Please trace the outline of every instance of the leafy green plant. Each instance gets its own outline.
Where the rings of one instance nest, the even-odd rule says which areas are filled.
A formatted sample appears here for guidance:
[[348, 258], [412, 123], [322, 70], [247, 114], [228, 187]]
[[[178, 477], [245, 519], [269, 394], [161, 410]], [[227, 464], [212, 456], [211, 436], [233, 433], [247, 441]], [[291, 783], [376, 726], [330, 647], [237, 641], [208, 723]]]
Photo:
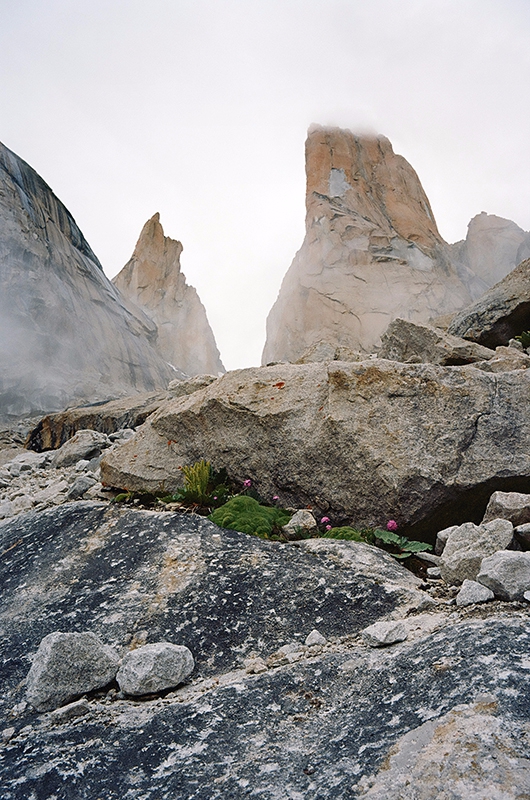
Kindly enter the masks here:
[[329, 538], [374, 544], [374, 535], [372, 530], [368, 529], [357, 530], [349, 526], [345, 526], [341, 527], [333, 527], [321, 534], [322, 538]]
[[523, 346], [525, 349], [529, 347], [530, 347], [530, 331], [524, 331], [520, 335], [513, 337], [517, 340], [520, 341]]
[[281, 535], [281, 527], [291, 519], [291, 513], [279, 508], [260, 505], [255, 499], [247, 495], [240, 495], [232, 498], [226, 503], [211, 513], [208, 518], [213, 522], [221, 527], [265, 538]]
[[398, 535], [398, 534], [388, 530], [376, 529], [374, 532], [374, 537], [384, 543], [399, 551], [400, 552], [390, 552], [395, 558], [404, 559], [415, 553], [432, 550], [432, 546], [426, 543], [408, 539], [407, 537]]

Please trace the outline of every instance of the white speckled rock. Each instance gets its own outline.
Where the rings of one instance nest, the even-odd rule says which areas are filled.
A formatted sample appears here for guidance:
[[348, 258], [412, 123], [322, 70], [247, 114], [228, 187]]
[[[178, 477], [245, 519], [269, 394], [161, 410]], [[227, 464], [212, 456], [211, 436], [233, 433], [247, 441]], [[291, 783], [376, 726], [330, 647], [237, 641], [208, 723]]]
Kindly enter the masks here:
[[530, 494], [525, 494], [517, 492], [506, 492], [496, 491], [491, 496], [484, 515], [483, 523], [498, 518], [508, 520], [512, 523], [514, 527], [530, 522]]
[[309, 647], [316, 645], [324, 645], [327, 641], [325, 637], [317, 630], [313, 629], [308, 635], [305, 640], [305, 645]]
[[194, 668], [194, 660], [191, 652], [187, 647], [164, 642], [158, 642], [140, 647], [127, 653], [117, 674], [116, 678], [121, 690], [127, 694], [138, 696], [151, 693], [178, 686], [190, 675]]
[[403, 641], [407, 639], [407, 631], [405, 625], [400, 621], [389, 621], [387, 622], [377, 622], [363, 630], [361, 635], [366, 644], [372, 647], [381, 647], [386, 646]]
[[287, 539], [292, 539], [299, 538], [301, 533], [308, 535], [312, 533], [317, 534], [317, 524], [315, 519], [311, 512], [305, 509], [300, 509], [295, 513], [287, 524], [281, 528]]
[[492, 590], [496, 597], [507, 600], [520, 600], [524, 598], [524, 593], [530, 589], [530, 553], [526, 553], [514, 551], [500, 551], [482, 561], [479, 574], [476, 576], [478, 581]]
[[119, 656], [111, 647], [104, 645], [96, 635], [90, 632], [78, 633], [55, 632], [43, 637], [27, 677], [26, 699], [37, 711], [48, 711], [62, 705], [86, 692], [105, 686], [115, 677], [119, 664]]
[[75, 465], [81, 459], [88, 459], [100, 455], [102, 451], [111, 444], [106, 434], [93, 430], [79, 430], [73, 437], [60, 447], [54, 455], [52, 461], [52, 467], [59, 468]]
[[494, 593], [484, 585], [476, 581], [465, 579], [462, 584], [462, 586], [456, 598], [456, 605], [462, 607], [478, 603], [483, 603], [488, 601], [494, 599]]

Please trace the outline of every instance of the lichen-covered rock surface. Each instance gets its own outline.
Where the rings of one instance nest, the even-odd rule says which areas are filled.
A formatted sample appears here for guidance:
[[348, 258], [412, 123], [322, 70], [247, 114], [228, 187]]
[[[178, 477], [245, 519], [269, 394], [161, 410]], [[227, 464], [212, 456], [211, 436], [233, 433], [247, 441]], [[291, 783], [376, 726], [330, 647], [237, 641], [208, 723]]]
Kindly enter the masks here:
[[[271, 542], [220, 529], [203, 519], [187, 515], [136, 511], [83, 502], [22, 516], [1, 525], [0, 579], [3, 592], [0, 620], [2, 667], [0, 778], [5, 799], [62, 798], [150, 800], [179, 797], [203, 800], [257, 796], [267, 799], [341, 800], [369, 796], [401, 799], [404, 781], [414, 774], [413, 797], [435, 799], [443, 790], [456, 796], [464, 775], [468, 792], [479, 789], [484, 797], [521, 798], [529, 767], [524, 737], [530, 734], [527, 709], [530, 698], [527, 676], [530, 623], [525, 605], [494, 602], [476, 612], [458, 610], [421, 590], [420, 581], [386, 554], [367, 545], [329, 540], [305, 540], [296, 545]], [[189, 647], [195, 658], [196, 669], [183, 687], [141, 699], [123, 697], [112, 684], [49, 713], [38, 714], [24, 702], [25, 678], [42, 637], [58, 629], [80, 632], [90, 629], [122, 656], [144, 643], [171, 642]], [[408, 640], [376, 651], [362, 642], [361, 631], [378, 620], [401, 621]], [[470, 766], [468, 752], [479, 752], [480, 760]]]
[[420, 539], [450, 525], [481, 520], [492, 491], [524, 491], [530, 488], [530, 422], [527, 412], [530, 395], [530, 373], [526, 370], [494, 374], [477, 370], [473, 366], [445, 367], [426, 364], [406, 364], [374, 359], [361, 362], [336, 362], [299, 365], [285, 364], [230, 372], [191, 396], [166, 402], [138, 431], [135, 438], [102, 458], [102, 480], [109, 485], [126, 489], [174, 489], [182, 481], [178, 467], [206, 457], [218, 469], [225, 466], [234, 480], [252, 479], [261, 495], [269, 500], [277, 494], [283, 507], [312, 507], [330, 517], [333, 525], [353, 522], [358, 525], [380, 526], [395, 518], [401, 530]]

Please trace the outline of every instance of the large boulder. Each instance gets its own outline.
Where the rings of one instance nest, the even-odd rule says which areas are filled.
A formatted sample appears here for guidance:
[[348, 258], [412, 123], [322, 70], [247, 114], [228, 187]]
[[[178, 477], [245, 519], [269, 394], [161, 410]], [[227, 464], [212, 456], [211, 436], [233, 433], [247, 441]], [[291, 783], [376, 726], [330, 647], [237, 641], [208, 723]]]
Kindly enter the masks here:
[[[283, 281], [278, 298], [267, 319], [267, 337], [262, 362], [297, 361], [306, 350], [322, 340], [332, 345], [371, 353], [391, 320], [397, 317], [424, 322], [434, 316], [455, 311], [470, 303], [474, 295], [451, 264], [448, 247], [438, 232], [430, 206], [416, 173], [404, 158], [394, 153], [390, 141], [383, 136], [362, 136], [343, 129], [312, 126], [306, 142], [306, 237]], [[479, 281], [482, 292], [487, 285]]]
[[97, 404], [69, 408], [63, 411], [43, 417], [28, 434], [25, 445], [29, 449], [39, 452], [59, 448], [79, 431], [89, 429], [110, 435], [124, 428], [135, 428], [143, 423], [169, 396], [167, 392], [141, 394]]
[[195, 289], [187, 284], [180, 265], [180, 256], [183, 248], [180, 242], [165, 236], [158, 212], [144, 225], [132, 256], [129, 261], [112, 281], [122, 294], [145, 312], [148, 317], [153, 320], [158, 329], [156, 344], [157, 351], [167, 361], [189, 375], [224, 372], [217, 346], [203, 306]]
[[440, 565], [442, 578], [449, 584], [459, 584], [466, 580], [474, 580], [480, 570], [482, 560], [496, 552], [505, 549], [511, 544], [513, 537], [513, 527], [510, 521], [500, 519], [495, 519], [477, 526], [469, 522], [457, 527], [450, 532], [441, 557]]
[[497, 518], [508, 520], [516, 527], [530, 522], [530, 494], [525, 494], [517, 492], [502, 492], [498, 491], [493, 493], [487, 505], [483, 520], [484, 523]]
[[479, 522], [493, 490], [522, 490], [530, 485], [530, 422], [526, 411], [530, 397], [530, 374], [526, 370], [493, 375], [468, 367], [445, 367], [423, 364], [403, 364], [375, 359], [357, 363], [336, 362], [299, 365], [285, 364], [230, 372], [206, 388], [163, 405], [138, 431], [135, 438], [102, 458], [102, 480], [109, 485], [130, 490], [176, 490], [182, 479], [179, 467], [206, 458], [218, 469], [226, 466], [232, 478], [241, 483], [250, 477], [264, 499], [278, 495], [283, 506], [302, 508], [310, 506], [329, 515], [333, 525], [343, 521], [372, 526], [395, 519], [403, 530], [419, 533], [432, 532], [468, 520]]
[[530, 552], [499, 551], [483, 560], [476, 580], [490, 589], [497, 597], [507, 600], [522, 600], [525, 593], [530, 590]]
[[494, 348], [499, 345], [507, 345], [510, 339], [530, 329], [530, 258], [527, 258], [502, 280], [490, 289], [473, 304], [455, 315], [448, 329], [449, 333], [474, 341], [490, 348]]
[[495, 352], [477, 344], [449, 334], [438, 328], [425, 324], [414, 323], [398, 318], [391, 323], [382, 337], [380, 349], [378, 353], [379, 357], [402, 362], [431, 363], [443, 365], [461, 365], [488, 360], [494, 356]]
[[161, 691], [177, 686], [189, 676], [194, 668], [194, 660], [191, 652], [187, 647], [166, 642], [157, 642], [134, 649], [126, 654], [118, 671], [116, 678], [121, 690], [127, 694], [138, 696]]
[[103, 401], [113, 397], [164, 388], [175, 374], [153, 347], [157, 333], [155, 324], [139, 309], [126, 300], [106, 277], [100, 264], [71, 215], [49, 187], [31, 167], [0, 143], [0, 418], [56, 411], [74, 402]]

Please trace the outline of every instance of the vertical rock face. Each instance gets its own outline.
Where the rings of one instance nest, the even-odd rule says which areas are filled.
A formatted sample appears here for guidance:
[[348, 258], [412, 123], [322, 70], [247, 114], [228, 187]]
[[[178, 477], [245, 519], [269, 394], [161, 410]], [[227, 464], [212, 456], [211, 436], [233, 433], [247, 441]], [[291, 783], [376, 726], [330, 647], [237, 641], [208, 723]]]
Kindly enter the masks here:
[[[451, 246], [451, 257], [457, 267], [467, 268], [485, 282], [484, 291], [501, 280], [520, 263], [530, 256], [530, 234], [521, 229], [515, 222], [482, 212], [470, 221], [466, 239]], [[477, 295], [472, 299], [477, 299]]]
[[116, 396], [165, 387], [175, 373], [157, 354], [149, 342], [156, 339], [156, 327], [142, 312], [124, 300], [104, 274], [98, 261], [69, 212], [35, 171], [6, 147], [0, 144], [0, 416], [15, 415], [57, 410], [75, 402], [104, 400]]
[[347, 130], [315, 126], [310, 129], [306, 144], [307, 195], [306, 237], [283, 282], [278, 298], [269, 315], [263, 361], [296, 360], [319, 341], [366, 352], [373, 351], [390, 322], [398, 317], [418, 323], [459, 310], [477, 298], [503, 274], [513, 268], [518, 252], [527, 245], [526, 234], [513, 223], [486, 215], [472, 221], [467, 241], [450, 246], [440, 236], [427, 198], [416, 173], [404, 158], [395, 154], [389, 141], [384, 136], [358, 136]]
[[163, 358], [189, 375], [224, 372], [213, 334], [207, 319], [206, 312], [195, 289], [187, 284], [180, 267], [181, 243], [165, 236], [157, 212], [144, 226], [131, 259], [113, 280], [114, 285], [129, 299], [143, 310], [158, 327], [156, 347]]

